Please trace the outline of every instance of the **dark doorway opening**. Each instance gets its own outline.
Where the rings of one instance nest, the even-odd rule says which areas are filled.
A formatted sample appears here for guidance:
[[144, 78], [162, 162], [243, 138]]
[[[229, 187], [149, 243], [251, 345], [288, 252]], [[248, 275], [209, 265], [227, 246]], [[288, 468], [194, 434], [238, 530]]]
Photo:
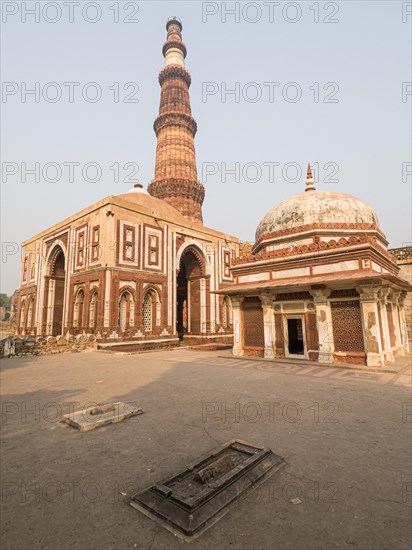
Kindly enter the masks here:
[[288, 349], [290, 354], [300, 355], [304, 355], [303, 325], [302, 319], [287, 319], [288, 329]]
[[62, 249], [60, 248], [56, 254], [54, 259], [50, 278], [54, 280], [55, 287], [54, 296], [53, 318], [52, 335], [54, 336], [61, 335], [63, 330], [63, 307], [64, 303], [65, 281], [66, 272], [65, 267], [65, 257]]
[[184, 334], [197, 335], [201, 334], [201, 279], [204, 273], [204, 264], [198, 252], [188, 247], [183, 254], [181, 258], [176, 282], [177, 286], [177, 309], [176, 328], [180, 340], [183, 340]]
[[188, 287], [188, 283], [185, 262], [181, 262], [180, 269], [177, 279], [177, 330], [180, 340], [183, 340], [183, 336], [188, 329], [188, 314], [187, 309]]

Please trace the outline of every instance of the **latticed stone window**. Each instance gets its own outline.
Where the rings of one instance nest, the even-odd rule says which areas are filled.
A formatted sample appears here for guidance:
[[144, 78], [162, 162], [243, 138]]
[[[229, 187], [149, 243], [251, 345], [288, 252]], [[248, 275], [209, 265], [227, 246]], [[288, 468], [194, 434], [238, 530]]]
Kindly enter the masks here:
[[344, 301], [331, 302], [332, 322], [335, 351], [348, 352], [364, 352], [364, 345], [360, 303], [357, 299]]
[[143, 324], [144, 330], [148, 332], [152, 330], [153, 320], [153, 302], [152, 295], [149, 291], [145, 295], [143, 302], [142, 314], [143, 320]]

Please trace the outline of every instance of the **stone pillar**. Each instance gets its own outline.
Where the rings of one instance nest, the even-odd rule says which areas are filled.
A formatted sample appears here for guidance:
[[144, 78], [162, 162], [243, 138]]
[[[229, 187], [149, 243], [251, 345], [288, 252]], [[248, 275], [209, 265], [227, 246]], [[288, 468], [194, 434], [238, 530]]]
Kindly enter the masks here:
[[52, 335], [53, 331], [53, 319], [55, 292], [55, 281], [52, 279], [49, 280], [48, 297], [47, 306], [46, 335]]
[[233, 324], [234, 336], [233, 355], [239, 356], [243, 356], [242, 337], [241, 314], [241, 305], [244, 298], [240, 296], [231, 296], [232, 306], [232, 312]]
[[396, 350], [400, 355], [404, 355], [403, 341], [402, 336], [402, 328], [399, 319], [398, 308], [401, 291], [397, 290], [392, 290], [392, 291], [389, 297], [391, 301], [392, 311], [395, 330]]
[[409, 353], [409, 340], [408, 335], [406, 318], [405, 311], [405, 300], [407, 296], [407, 292], [401, 292], [401, 293], [398, 299], [400, 318], [401, 329], [402, 335], [402, 345], [404, 353]]
[[274, 315], [273, 302], [274, 296], [267, 293], [264, 293], [259, 296], [262, 306], [263, 313], [264, 333], [264, 358], [272, 359], [276, 357], [275, 350], [275, 322]]
[[208, 331], [207, 328], [206, 301], [206, 282], [205, 278], [201, 278], [199, 283], [200, 287], [200, 333], [205, 335]]
[[331, 310], [328, 302], [328, 298], [331, 292], [331, 289], [313, 289], [309, 291], [313, 297], [316, 311], [316, 319], [319, 342], [319, 356], [318, 361], [322, 363], [333, 363], [333, 358], [334, 346], [332, 325]]
[[380, 289], [379, 296], [379, 300], [378, 305], [381, 316], [382, 330], [384, 342], [381, 342], [382, 352], [383, 352], [385, 361], [394, 362], [394, 357], [393, 352], [391, 348], [389, 330], [387, 312], [386, 306], [388, 302], [387, 298], [390, 291], [388, 288]]
[[357, 287], [360, 297], [361, 311], [363, 327], [363, 331], [365, 350], [367, 357], [367, 366], [376, 367], [384, 366], [384, 357], [380, 335], [378, 316], [378, 293], [381, 288], [377, 285], [366, 285]]

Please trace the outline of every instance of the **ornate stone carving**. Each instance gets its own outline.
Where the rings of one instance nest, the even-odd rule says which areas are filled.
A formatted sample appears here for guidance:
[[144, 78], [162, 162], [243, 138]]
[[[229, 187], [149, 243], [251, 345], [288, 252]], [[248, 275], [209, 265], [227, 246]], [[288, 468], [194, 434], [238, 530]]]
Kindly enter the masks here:
[[373, 284], [365, 284], [357, 287], [356, 288], [359, 294], [361, 302], [374, 301], [375, 303], [378, 299], [378, 292], [383, 288], [379, 285]]
[[234, 295], [230, 296], [232, 307], [233, 308], [240, 308], [242, 303], [244, 299], [244, 297], [239, 295]]
[[326, 304], [327, 300], [330, 295], [332, 291], [331, 289], [327, 288], [322, 288], [320, 289], [312, 289], [310, 290], [310, 294], [312, 295], [315, 305], [320, 304]]
[[[395, 265], [397, 259], [382, 246], [378, 242], [376, 238], [365, 234], [359, 234], [336, 240], [332, 239], [328, 241], [321, 241], [307, 245], [286, 246], [276, 250], [266, 251], [256, 254], [249, 254], [246, 256], [234, 258], [233, 264], [236, 265], [253, 262], [283, 258], [293, 259], [309, 253], [318, 254], [322, 251], [343, 248], [347, 248], [361, 244], [368, 244]], [[341, 224], [344, 225], [353, 225], [351, 224]]]
[[262, 307], [273, 307], [274, 295], [270, 293], [262, 293], [258, 295], [261, 301]]

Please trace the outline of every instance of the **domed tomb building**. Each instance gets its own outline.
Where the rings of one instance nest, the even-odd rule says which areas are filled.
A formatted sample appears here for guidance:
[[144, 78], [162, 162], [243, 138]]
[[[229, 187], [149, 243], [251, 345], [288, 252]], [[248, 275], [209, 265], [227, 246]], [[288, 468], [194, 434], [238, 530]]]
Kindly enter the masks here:
[[181, 37], [182, 23], [174, 17], [167, 22], [167, 40], [163, 46], [164, 66], [159, 75], [161, 94], [159, 113], [153, 126], [157, 137], [155, 176], [145, 191], [139, 183], [127, 193], [103, 199], [25, 241], [24, 245], [17, 322], [19, 336], [72, 336], [93, 334], [103, 347], [117, 345], [141, 348], [176, 345], [181, 338], [192, 343], [232, 340], [233, 332], [229, 299], [212, 292], [229, 285], [232, 279], [229, 269], [231, 257], [238, 254], [239, 242], [237, 238], [204, 226], [202, 212], [205, 190], [197, 175], [194, 139], [198, 127], [191, 113], [189, 91], [191, 77], [185, 66], [186, 48]]
[[408, 344], [404, 308], [406, 293], [412, 289], [410, 284], [399, 277], [396, 259], [387, 249], [388, 242], [379, 226], [377, 215], [369, 205], [355, 197], [342, 193], [315, 189], [309, 165], [305, 192], [293, 196], [270, 210], [259, 223], [256, 232], [256, 241], [249, 255], [235, 258], [231, 270], [235, 282], [227, 293], [231, 298], [235, 332], [233, 353], [238, 356], [249, 355], [270, 358], [281, 357], [318, 361], [324, 363], [346, 363], [379, 367], [408, 351]]

